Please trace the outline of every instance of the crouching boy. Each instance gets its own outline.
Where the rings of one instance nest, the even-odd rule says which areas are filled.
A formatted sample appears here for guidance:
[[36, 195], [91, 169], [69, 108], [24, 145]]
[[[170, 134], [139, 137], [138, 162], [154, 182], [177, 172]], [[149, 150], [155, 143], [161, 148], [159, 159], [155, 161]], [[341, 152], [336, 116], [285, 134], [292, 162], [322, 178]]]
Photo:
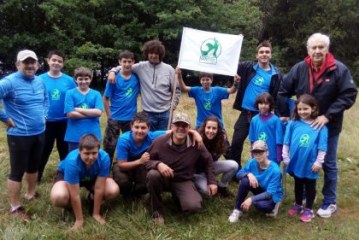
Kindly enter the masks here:
[[108, 178], [110, 171], [110, 162], [109, 155], [100, 148], [100, 143], [96, 136], [92, 134], [88, 134], [81, 137], [79, 144], [79, 148], [70, 152], [64, 160], [60, 162], [55, 180], [51, 192], [51, 200], [54, 206], [63, 208], [68, 207], [72, 207], [76, 220], [72, 228], [73, 230], [83, 227], [83, 217], [80, 194], [80, 187], [85, 187], [89, 192], [89, 198], [93, 197], [93, 218], [101, 224], [105, 224], [105, 220], [100, 214], [100, 209], [102, 201], [106, 199], [114, 199], [119, 193], [119, 188], [112, 178]]

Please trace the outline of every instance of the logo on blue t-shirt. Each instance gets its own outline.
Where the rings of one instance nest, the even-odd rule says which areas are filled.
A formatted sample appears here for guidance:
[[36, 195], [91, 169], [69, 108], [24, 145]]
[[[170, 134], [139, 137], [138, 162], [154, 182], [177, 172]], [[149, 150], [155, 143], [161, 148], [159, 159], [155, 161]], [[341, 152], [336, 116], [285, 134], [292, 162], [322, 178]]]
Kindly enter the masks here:
[[91, 181], [91, 177], [89, 175], [85, 175], [81, 180], [81, 182], [87, 182]]
[[210, 100], [206, 100], [204, 106], [205, 109], [207, 110], [211, 110], [212, 105]]
[[51, 94], [51, 99], [56, 101], [60, 99], [60, 91], [58, 89], [54, 89]]
[[133, 90], [134, 89], [130, 88], [126, 90], [125, 96], [128, 97], [132, 95], [133, 94]]
[[265, 142], [267, 141], [267, 134], [265, 132], [261, 132], [259, 135], [258, 140], [261, 140]]
[[300, 140], [300, 147], [307, 147], [309, 146], [310, 138], [309, 134], [305, 134], [301, 135], [299, 142]]
[[82, 109], [88, 109], [89, 108], [87, 104], [85, 103], [84, 102], [81, 106]]
[[262, 86], [264, 83], [264, 78], [260, 76], [257, 76], [256, 80], [255, 78], [254, 80], [254, 84], [258, 86]]

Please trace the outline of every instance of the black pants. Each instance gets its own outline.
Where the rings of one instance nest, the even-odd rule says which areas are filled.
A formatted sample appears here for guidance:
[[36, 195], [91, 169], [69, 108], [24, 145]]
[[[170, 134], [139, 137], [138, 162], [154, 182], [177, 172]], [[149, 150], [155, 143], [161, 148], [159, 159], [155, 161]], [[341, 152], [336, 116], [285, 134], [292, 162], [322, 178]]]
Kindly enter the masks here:
[[300, 178], [293, 176], [295, 181], [295, 200], [296, 204], [301, 205], [302, 205], [304, 188], [305, 190], [306, 204], [305, 208], [312, 209], [313, 207], [314, 200], [316, 195], [316, 179]]
[[17, 136], [7, 135], [7, 138], [10, 155], [10, 172], [9, 179], [16, 182], [21, 182], [23, 176], [25, 172], [30, 174], [35, 173], [38, 171], [39, 162], [43, 151], [44, 141], [44, 133], [39, 134], [31, 136]]
[[239, 166], [239, 170], [240, 169], [242, 168], [241, 161], [241, 156], [243, 149], [244, 142], [247, 137], [249, 133], [250, 122], [253, 116], [254, 116], [258, 113], [246, 110], [242, 110], [236, 122], [234, 127], [234, 131], [232, 139], [231, 150], [231, 158], [237, 162]]
[[67, 125], [67, 121], [65, 119], [64, 121], [46, 122], [45, 139], [45, 143], [44, 148], [39, 165], [38, 172], [38, 181], [41, 181], [45, 168], [53, 149], [55, 141], [56, 139], [56, 144], [60, 160], [64, 160], [68, 153], [68, 144], [64, 140]]

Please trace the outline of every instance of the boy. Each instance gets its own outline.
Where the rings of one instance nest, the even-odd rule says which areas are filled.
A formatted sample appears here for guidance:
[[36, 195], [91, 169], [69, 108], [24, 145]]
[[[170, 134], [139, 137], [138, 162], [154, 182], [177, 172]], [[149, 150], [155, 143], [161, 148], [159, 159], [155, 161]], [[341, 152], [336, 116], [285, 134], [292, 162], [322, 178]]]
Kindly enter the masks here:
[[240, 77], [237, 75], [234, 76], [234, 82], [231, 88], [217, 87], [212, 87], [213, 78], [213, 74], [201, 72], [199, 76], [202, 87], [190, 87], [185, 84], [182, 78], [181, 71], [177, 67], [176, 73], [182, 91], [188, 92], [189, 97], [194, 98], [196, 104], [197, 110], [196, 129], [198, 129], [207, 117], [213, 115], [219, 118], [219, 119], [223, 128], [222, 108], [221, 103], [221, 99], [228, 99], [229, 95], [236, 92]]
[[103, 108], [102, 100], [100, 92], [89, 88], [93, 74], [90, 69], [84, 67], [80, 67], [75, 70], [74, 78], [77, 84], [77, 88], [72, 89], [67, 92], [65, 98], [65, 107], [64, 111], [68, 117], [67, 128], [65, 136], [65, 141], [67, 141], [69, 145], [69, 152], [77, 148], [80, 139], [82, 135], [92, 133], [100, 140], [101, 140], [100, 118]]
[[119, 59], [119, 64], [121, 68], [120, 72], [116, 74], [116, 82], [114, 83], [107, 82], [103, 98], [103, 102], [107, 118], [107, 126], [105, 132], [104, 145], [104, 149], [109, 155], [112, 162], [118, 138], [121, 130], [123, 134], [131, 129], [130, 124], [132, 118], [137, 111], [137, 98], [140, 88], [138, 78], [132, 72], [132, 66], [134, 63], [134, 54], [127, 50], [120, 52]]
[[45, 144], [40, 163], [38, 173], [38, 182], [40, 182], [47, 162], [54, 146], [55, 140], [60, 159], [63, 160], [68, 153], [68, 145], [64, 140], [67, 122], [67, 117], [64, 110], [65, 95], [67, 91], [76, 87], [76, 84], [72, 77], [62, 72], [61, 71], [64, 65], [65, 55], [60, 51], [54, 50], [49, 52], [47, 62], [49, 66], [49, 71], [39, 76], [42, 78], [45, 84], [49, 102], [49, 107], [46, 121], [45, 140]]
[[106, 199], [114, 199], [119, 193], [119, 188], [112, 178], [108, 178], [110, 171], [110, 160], [108, 154], [100, 148], [100, 143], [96, 136], [92, 134], [88, 134], [81, 137], [78, 150], [71, 151], [64, 160], [60, 162], [54, 184], [51, 191], [51, 200], [54, 206], [65, 208], [66, 207], [71, 206], [75, 215], [76, 220], [71, 229], [75, 230], [81, 228], [83, 225], [83, 216], [80, 195], [80, 187], [84, 186], [90, 191], [89, 198], [93, 197], [93, 211], [92, 215], [95, 220], [101, 224], [105, 224], [105, 220], [100, 214], [100, 209], [102, 201]]

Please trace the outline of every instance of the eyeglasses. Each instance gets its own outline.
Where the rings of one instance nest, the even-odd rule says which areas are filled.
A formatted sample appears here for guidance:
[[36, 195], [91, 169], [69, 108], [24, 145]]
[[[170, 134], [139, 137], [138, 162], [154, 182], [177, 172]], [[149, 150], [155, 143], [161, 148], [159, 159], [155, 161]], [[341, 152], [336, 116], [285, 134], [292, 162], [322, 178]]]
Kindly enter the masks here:
[[187, 123], [181, 122], [178, 122], [174, 123], [175, 126], [179, 128], [179, 127], [183, 128], [187, 128], [189, 125]]

